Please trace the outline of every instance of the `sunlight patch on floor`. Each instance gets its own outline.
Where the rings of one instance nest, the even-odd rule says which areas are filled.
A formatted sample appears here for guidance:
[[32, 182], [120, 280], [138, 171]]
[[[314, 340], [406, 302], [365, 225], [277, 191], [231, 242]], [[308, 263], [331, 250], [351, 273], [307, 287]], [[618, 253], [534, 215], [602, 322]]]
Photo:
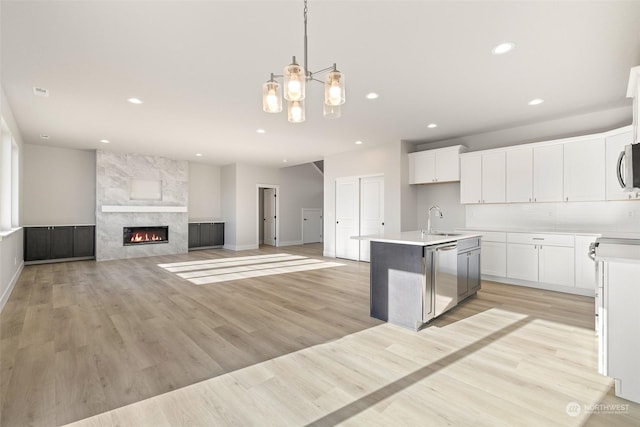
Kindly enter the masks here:
[[428, 327], [416, 333], [387, 323], [360, 331], [329, 342], [313, 346], [139, 402], [70, 424], [75, 427], [95, 426], [256, 425], [319, 425], [350, 424], [423, 425], [426, 418], [430, 425], [508, 425], [537, 426], [542, 422], [548, 425], [580, 426], [585, 420], [585, 416], [571, 417], [567, 412], [566, 406], [574, 401], [584, 405], [596, 404], [611, 385], [610, 379], [598, 375], [594, 359], [593, 331], [572, 328], [567, 332], [567, 326], [500, 309], [490, 309], [441, 327]]
[[193, 261], [163, 264], [158, 264], [158, 266], [170, 272], [175, 273], [180, 277], [189, 281], [194, 284], [199, 285], [251, 278], [336, 267], [346, 265], [335, 262], [329, 262], [301, 256], [283, 253], [279, 254], [264, 255]]

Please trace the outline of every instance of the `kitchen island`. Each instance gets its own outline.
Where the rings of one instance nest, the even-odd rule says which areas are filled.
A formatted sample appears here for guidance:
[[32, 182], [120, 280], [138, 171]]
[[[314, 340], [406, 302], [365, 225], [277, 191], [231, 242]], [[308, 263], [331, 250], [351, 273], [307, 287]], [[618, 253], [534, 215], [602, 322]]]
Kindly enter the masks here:
[[476, 293], [480, 287], [480, 235], [448, 233], [427, 234], [420, 231], [403, 232], [360, 237], [371, 241], [370, 268], [370, 315], [375, 318], [415, 330], [419, 329], [426, 323], [454, 307], [463, 300]]

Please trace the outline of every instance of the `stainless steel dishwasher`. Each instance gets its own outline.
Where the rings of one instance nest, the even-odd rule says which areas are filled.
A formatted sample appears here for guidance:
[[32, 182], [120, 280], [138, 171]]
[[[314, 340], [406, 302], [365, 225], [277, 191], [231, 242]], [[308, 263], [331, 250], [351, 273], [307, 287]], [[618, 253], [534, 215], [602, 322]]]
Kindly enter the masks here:
[[458, 268], [457, 263], [457, 242], [449, 243], [433, 247], [433, 275], [434, 307], [434, 317], [436, 317], [457, 305], [458, 300], [457, 277]]

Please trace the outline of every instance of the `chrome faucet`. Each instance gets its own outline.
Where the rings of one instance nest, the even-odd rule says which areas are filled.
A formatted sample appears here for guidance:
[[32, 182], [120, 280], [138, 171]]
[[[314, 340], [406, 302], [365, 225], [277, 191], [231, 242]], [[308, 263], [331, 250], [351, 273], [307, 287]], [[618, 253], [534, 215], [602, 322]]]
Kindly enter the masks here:
[[435, 205], [428, 209], [427, 235], [428, 234], [432, 234], [433, 230], [432, 229], [431, 222], [431, 218], [432, 210], [436, 209], [439, 218], [443, 219], [443, 215], [441, 210], [439, 206]]

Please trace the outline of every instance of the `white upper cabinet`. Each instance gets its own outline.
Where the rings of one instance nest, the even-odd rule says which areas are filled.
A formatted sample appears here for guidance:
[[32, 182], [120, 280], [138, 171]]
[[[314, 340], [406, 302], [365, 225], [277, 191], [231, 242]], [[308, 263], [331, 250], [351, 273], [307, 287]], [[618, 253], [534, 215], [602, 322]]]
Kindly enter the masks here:
[[504, 203], [506, 200], [506, 184], [505, 180], [506, 158], [506, 154], [503, 150], [482, 155], [482, 203]]
[[461, 150], [461, 146], [457, 146], [451, 149], [446, 149], [436, 150], [436, 159], [435, 163], [436, 173], [436, 182], [445, 182], [460, 181], [460, 172], [459, 157]]
[[615, 134], [606, 137], [605, 144], [605, 174], [606, 200], [621, 200], [636, 199], [635, 193], [625, 191], [620, 185], [618, 179], [618, 166], [617, 164], [619, 155], [623, 151], [625, 146], [631, 144], [633, 139], [632, 130], [627, 130], [624, 132]]
[[504, 151], [496, 151], [484, 154], [478, 153], [473, 153], [460, 156], [460, 175], [461, 185], [460, 189], [461, 203], [465, 204], [480, 203], [505, 203], [505, 160], [506, 156]]
[[506, 202], [533, 202], [533, 150], [529, 148], [508, 151], [506, 154]]
[[605, 141], [604, 137], [599, 137], [572, 142], [563, 144], [564, 154], [564, 201], [598, 201], [605, 200], [605, 163], [603, 160], [605, 157]]
[[626, 192], [618, 185], [617, 157], [633, 139], [631, 126], [603, 133], [571, 138], [527, 144], [475, 152], [460, 155], [460, 199], [462, 204], [560, 202], [620, 200], [640, 199], [640, 192]]
[[559, 144], [555, 145], [543, 146], [533, 148], [533, 192], [534, 202], [554, 202], [563, 200], [563, 145]]
[[410, 184], [430, 183], [435, 182], [436, 174], [435, 161], [436, 155], [433, 149], [409, 154], [409, 162]]
[[482, 203], [482, 155], [478, 154], [471, 155], [465, 155], [460, 157], [460, 199], [462, 204]]
[[445, 148], [409, 153], [409, 184], [419, 184], [460, 181], [460, 173], [459, 154], [464, 148], [460, 145]]

